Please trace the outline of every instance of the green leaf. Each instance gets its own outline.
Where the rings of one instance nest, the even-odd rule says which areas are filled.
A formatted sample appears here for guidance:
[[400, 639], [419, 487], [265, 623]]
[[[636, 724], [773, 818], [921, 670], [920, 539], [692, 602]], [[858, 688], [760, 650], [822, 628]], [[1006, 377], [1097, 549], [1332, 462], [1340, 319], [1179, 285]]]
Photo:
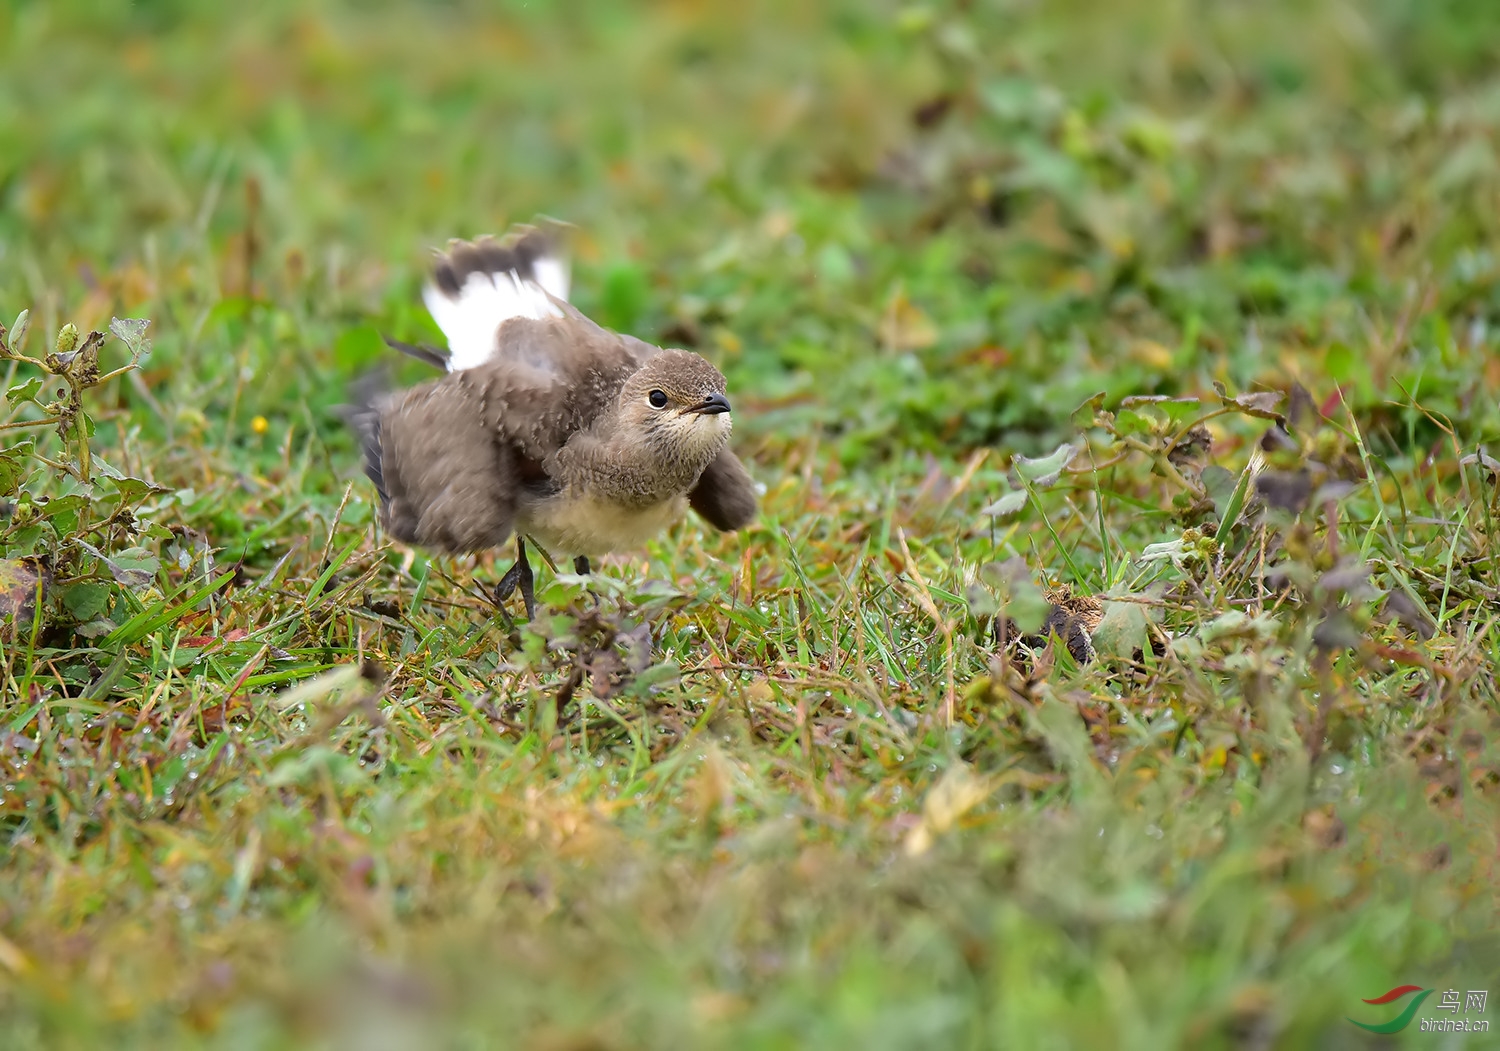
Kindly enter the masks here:
[[1079, 451], [1079, 447], [1065, 442], [1047, 457], [1032, 459], [1016, 454], [1012, 460], [1012, 466], [1020, 477], [1040, 488], [1045, 488], [1055, 483], [1063, 469], [1069, 465]]
[[46, 524], [39, 522], [33, 522], [32, 524], [18, 528], [6, 535], [6, 547], [12, 551], [18, 551], [35, 550], [49, 543], [52, 539]]
[[632, 680], [627, 687], [632, 693], [643, 694], [655, 689], [671, 686], [681, 679], [681, 669], [677, 663], [669, 661], [648, 666]]
[[1236, 479], [1233, 473], [1219, 465], [1209, 465], [1202, 470], [1200, 478], [1206, 492], [1213, 502], [1216, 514], [1222, 522], [1236, 486]]
[[243, 327], [240, 323], [244, 321], [253, 305], [252, 301], [243, 296], [226, 296], [210, 309], [201, 327], [203, 332], [225, 331], [233, 334]]
[[[1252, 476], [1253, 461], [1242, 472], [1236, 485], [1228, 498], [1220, 515], [1220, 523], [1215, 535], [1216, 542], [1222, 546], [1226, 546], [1244, 505]], [[1218, 507], [1216, 499], [1215, 504], [1217, 511]]]
[[1283, 417], [1278, 408], [1285, 399], [1285, 395], [1278, 391], [1261, 391], [1229, 396], [1222, 384], [1216, 382], [1214, 386], [1225, 407], [1234, 409], [1242, 414], [1254, 417], [1280, 421]]
[[174, 756], [159, 767], [153, 778], [153, 787], [156, 792], [164, 795], [169, 794], [181, 780], [187, 771], [186, 762], [181, 756]]
[[1053, 118], [1065, 103], [1053, 88], [1019, 76], [993, 78], [980, 87], [980, 98], [986, 110], [996, 119], [1007, 124], [1033, 124]]
[[1120, 408], [1141, 411], [1177, 423], [1181, 422], [1199, 414], [1202, 410], [1201, 401], [1195, 397], [1173, 397], [1153, 395], [1149, 396], [1129, 396], [1122, 399]]
[[1098, 391], [1077, 407], [1070, 416], [1071, 421], [1077, 428], [1086, 428], [1094, 426], [1101, 413], [1108, 416], [1104, 411], [1104, 405], [1107, 395], [1107, 391]]
[[194, 592], [185, 600], [171, 606], [167, 604], [187, 590], [187, 585], [178, 588], [170, 595], [162, 597], [110, 633], [101, 643], [100, 649], [112, 650], [116, 647], [133, 643], [159, 629], [194, 609], [199, 602], [231, 581], [235, 575], [235, 570], [231, 569]]
[[847, 251], [838, 243], [827, 243], [819, 252], [816, 258], [816, 264], [819, 276], [822, 282], [829, 285], [841, 287], [852, 282], [856, 274], [855, 268]]
[[112, 481], [117, 481], [124, 477], [120, 471], [101, 457], [97, 450], [91, 450], [91, 463], [93, 472], [96, 478]]
[[73, 629], [75, 634], [85, 638], [92, 639], [104, 637], [115, 630], [117, 626], [115, 622], [107, 618], [100, 617], [78, 625]]
[[33, 377], [21, 383], [13, 386], [8, 389], [5, 396], [7, 402], [13, 406], [27, 402], [36, 402], [36, 395], [41, 389], [44, 381], [42, 377]]
[[980, 514], [1001, 517], [1016, 513], [1024, 507], [1029, 495], [1023, 490], [1007, 492], [981, 510]]
[[319, 577], [315, 580], [303, 602], [311, 603], [320, 595], [329, 581], [348, 559], [356, 547], [367, 539], [362, 535], [356, 535], [330, 562]]
[[81, 581], [67, 586], [62, 592], [62, 600], [67, 611], [80, 622], [92, 621], [103, 613], [108, 605], [111, 589], [107, 584], [87, 581]]
[[18, 492], [20, 484], [30, 473], [29, 459], [34, 445], [29, 439], [5, 450], [0, 450], [0, 496], [11, 496]]
[[1164, 421], [1148, 411], [1123, 408], [1116, 414], [1116, 433], [1121, 435], [1136, 434], [1150, 434], [1159, 431]]
[[[119, 684], [128, 669], [131, 659], [129, 655], [121, 653], [111, 663], [85, 690], [81, 697], [86, 700], [101, 700], [108, 696], [115, 686]], [[98, 633], [96, 626], [108, 621], [94, 621], [77, 629], [80, 634], [84, 634], [83, 627], [94, 629], [94, 634], [86, 637], [95, 637]]]
[[1129, 660], [1137, 653], [1146, 653], [1150, 647], [1149, 624], [1162, 616], [1160, 608], [1137, 602], [1109, 601], [1109, 597], [1135, 597], [1122, 586], [1111, 590], [1105, 597], [1101, 619], [1092, 636], [1096, 652], [1101, 657]]
[[56, 533], [61, 537], [66, 537], [77, 530], [81, 512], [89, 506], [89, 497], [79, 493], [73, 493], [61, 497], [39, 500], [36, 505], [40, 517], [48, 520]]
[[23, 309], [17, 316], [9, 331], [8, 342], [8, 347], [12, 352], [19, 353], [20, 348], [24, 341], [29, 327], [29, 310]]
[[75, 543], [102, 561], [118, 583], [133, 590], [140, 590], [152, 584], [160, 568], [160, 561], [157, 556], [141, 548], [132, 548], [116, 553], [112, 558], [81, 539]]
[[[112, 477], [109, 479], [116, 491], [117, 500], [116, 507], [123, 507], [135, 504], [148, 495], [167, 493], [171, 490], [139, 478], [131, 477]], [[101, 465], [102, 461], [95, 457], [95, 465]]]

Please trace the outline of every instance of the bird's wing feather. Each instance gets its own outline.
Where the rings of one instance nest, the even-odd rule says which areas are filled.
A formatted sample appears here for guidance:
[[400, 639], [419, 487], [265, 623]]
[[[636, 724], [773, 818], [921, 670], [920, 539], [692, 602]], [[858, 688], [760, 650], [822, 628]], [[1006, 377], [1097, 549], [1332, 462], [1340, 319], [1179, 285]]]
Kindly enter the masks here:
[[384, 342], [390, 347], [406, 355], [445, 371], [449, 370], [451, 356], [448, 351], [426, 344], [416, 345], [397, 340], [389, 336], [383, 336]]
[[561, 317], [569, 289], [569, 270], [552, 231], [520, 226], [502, 241], [487, 237], [471, 242], [453, 241], [446, 252], [438, 254], [430, 281], [423, 290], [424, 303], [449, 342], [448, 368], [453, 371], [475, 367], [491, 359], [497, 352], [497, 331], [507, 319]]
[[398, 539], [452, 553], [479, 551], [501, 545], [512, 531], [521, 477], [514, 447], [495, 440], [483, 423], [480, 393], [458, 373], [376, 401], [373, 424], [361, 430], [367, 461], [367, 473], [375, 480], [381, 499], [381, 518], [388, 531]]
[[724, 531], [732, 531], [744, 527], [756, 516], [757, 502], [754, 482], [741, 462], [727, 447], [709, 464], [689, 494], [690, 506], [715, 528]]
[[546, 462], [576, 434], [592, 426], [597, 419], [612, 408], [622, 385], [639, 367], [639, 359], [623, 339], [579, 317], [509, 320], [499, 330], [497, 351], [491, 360], [467, 372], [482, 394], [482, 418], [492, 434], [515, 444], [522, 454], [538, 462]]
[[562, 311], [562, 315], [573, 325], [572, 330], [577, 332], [590, 331], [592, 340], [608, 340], [617, 342], [629, 357], [633, 359], [638, 367], [651, 358], [661, 353], [665, 349], [627, 334], [620, 334], [604, 328], [585, 315], [570, 303], [558, 299], [555, 305]]

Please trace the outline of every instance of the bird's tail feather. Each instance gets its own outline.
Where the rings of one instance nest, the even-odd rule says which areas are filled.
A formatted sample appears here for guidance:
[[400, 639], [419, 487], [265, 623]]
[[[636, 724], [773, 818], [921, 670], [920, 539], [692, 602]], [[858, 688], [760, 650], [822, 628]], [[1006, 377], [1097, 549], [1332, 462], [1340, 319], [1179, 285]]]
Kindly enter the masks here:
[[378, 367], [363, 374], [351, 383], [349, 389], [350, 403], [339, 407], [340, 413], [359, 441], [364, 457], [364, 473], [375, 484], [383, 513], [390, 501], [383, 475], [379, 404], [390, 389], [389, 372], [383, 367]]

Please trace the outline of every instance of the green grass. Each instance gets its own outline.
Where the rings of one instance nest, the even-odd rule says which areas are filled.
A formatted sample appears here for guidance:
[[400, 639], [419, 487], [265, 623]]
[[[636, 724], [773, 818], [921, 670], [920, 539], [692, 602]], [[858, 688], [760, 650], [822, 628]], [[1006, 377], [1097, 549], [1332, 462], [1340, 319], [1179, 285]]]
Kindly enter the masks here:
[[[1489, 0], [1262, 3], [828, 4], [262, 3], [251, 13], [179, 1], [0, 4], [0, 317], [10, 328], [0, 461], [0, 1029], [5, 1047], [1359, 1047], [1394, 1010], [1359, 1003], [1399, 984], [1499, 992], [1497, 670], [1500, 236], [1500, 9]], [[730, 377], [738, 448], [767, 489], [758, 523], [728, 538], [686, 523], [642, 553], [609, 561], [590, 585], [543, 570], [538, 623], [511, 628], [481, 597], [506, 560], [432, 560], [384, 538], [337, 407], [349, 378], [388, 355], [378, 337], [437, 338], [418, 300], [426, 247], [542, 213], [578, 224], [577, 303], [607, 325], [707, 353]], [[1033, 627], [1055, 590], [1109, 595], [1094, 662], [995, 647], [996, 617]], [[150, 318], [148, 349], [128, 325], [47, 375], [46, 355], [117, 318]]]

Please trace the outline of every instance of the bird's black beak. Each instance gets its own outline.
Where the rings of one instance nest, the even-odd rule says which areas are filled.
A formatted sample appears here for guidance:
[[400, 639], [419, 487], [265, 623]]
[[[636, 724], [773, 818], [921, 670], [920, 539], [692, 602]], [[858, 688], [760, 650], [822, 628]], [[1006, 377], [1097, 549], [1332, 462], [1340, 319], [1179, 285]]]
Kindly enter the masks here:
[[725, 395], [713, 394], [704, 399], [700, 404], [691, 407], [688, 411], [704, 415], [714, 415], [731, 412], [731, 407]]

